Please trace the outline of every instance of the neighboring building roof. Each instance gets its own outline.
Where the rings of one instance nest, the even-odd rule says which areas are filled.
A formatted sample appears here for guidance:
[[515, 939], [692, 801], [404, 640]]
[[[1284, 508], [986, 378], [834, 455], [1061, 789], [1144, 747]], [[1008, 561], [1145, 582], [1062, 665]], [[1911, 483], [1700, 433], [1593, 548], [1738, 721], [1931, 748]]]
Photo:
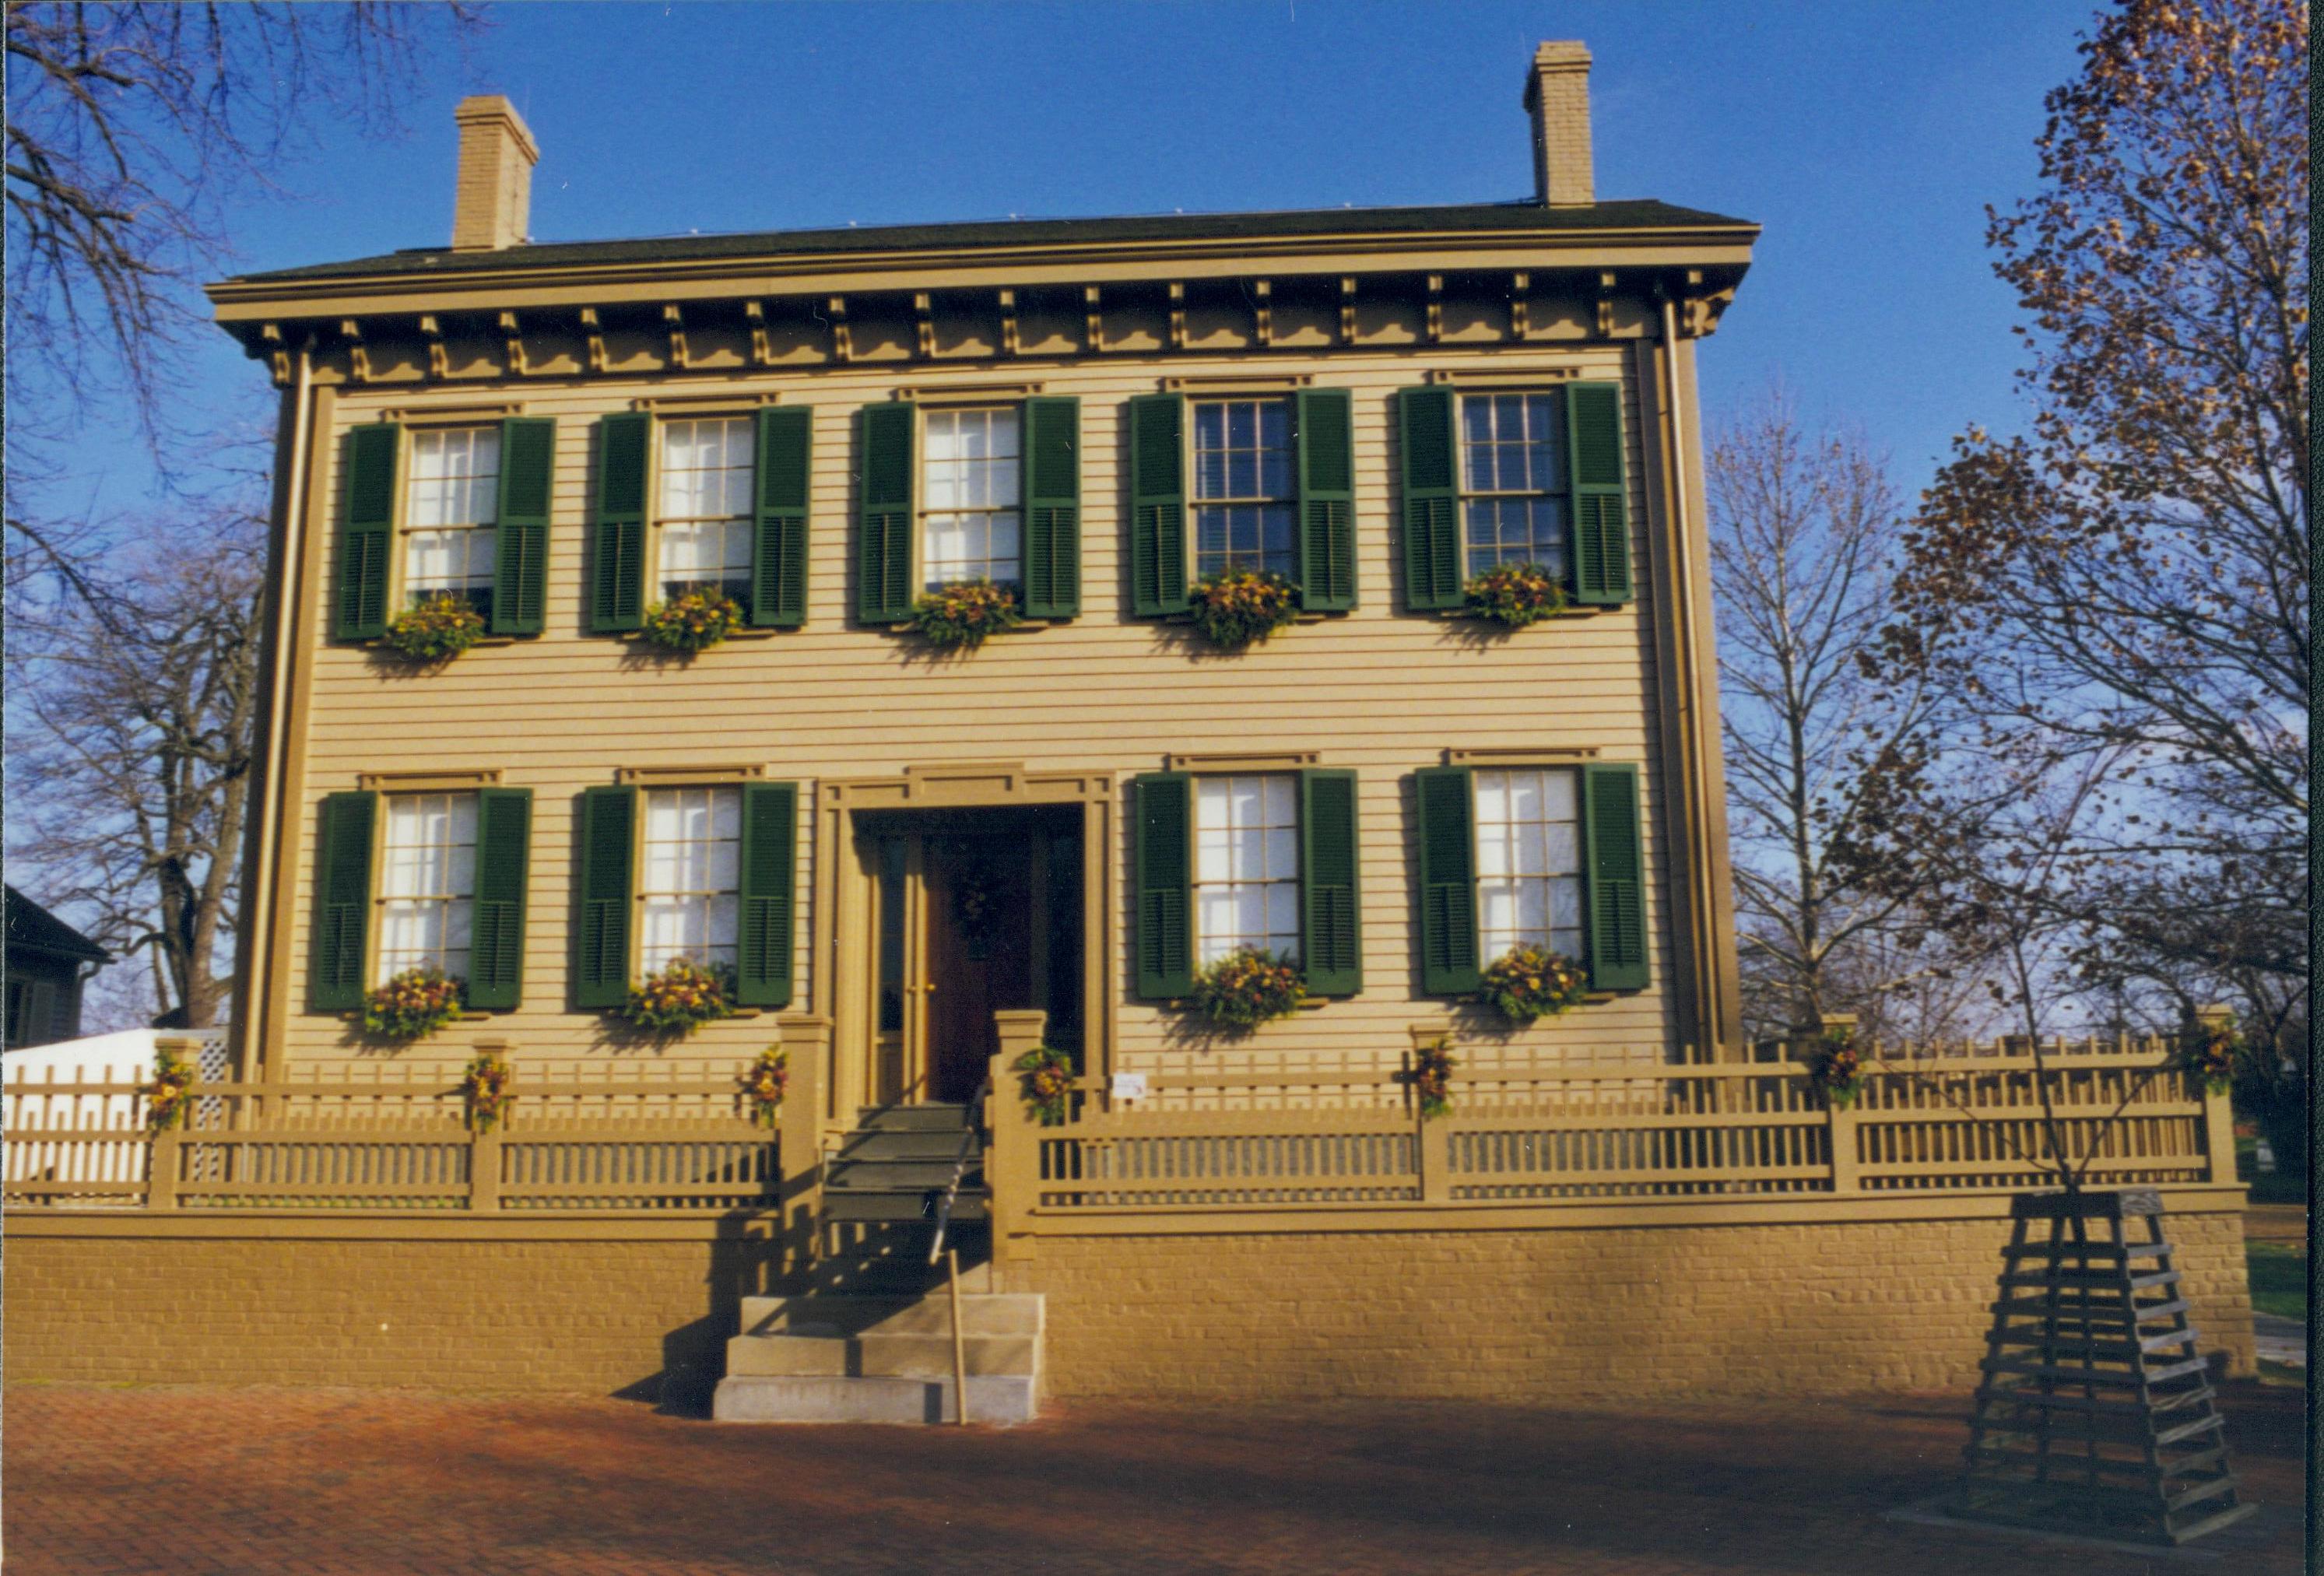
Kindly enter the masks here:
[[968, 248], [1007, 249], [1065, 244], [1296, 236], [1321, 234], [1382, 234], [1500, 230], [1560, 232], [1723, 228], [1757, 231], [1753, 222], [1646, 199], [1628, 199], [1557, 208], [1530, 200], [1493, 204], [989, 221], [671, 236], [641, 239], [549, 244], [456, 252], [447, 247], [412, 248], [368, 258], [235, 276], [233, 282], [252, 283], [547, 267]]
[[111, 954], [9, 885], [5, 888], [5, 934], [6, 949], [12, 953], [21, 950], [44, 953], [97, 963], [110, 962]]

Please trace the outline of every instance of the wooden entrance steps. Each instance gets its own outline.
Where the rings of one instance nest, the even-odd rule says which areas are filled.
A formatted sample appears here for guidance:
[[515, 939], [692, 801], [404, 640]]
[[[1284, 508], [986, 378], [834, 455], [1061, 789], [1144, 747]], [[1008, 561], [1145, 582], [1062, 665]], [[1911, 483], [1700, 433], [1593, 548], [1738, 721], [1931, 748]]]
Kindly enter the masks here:
[[[855, 1221], [898, 1224], [934, 1221], [967, 1138], [972, 1113], [966, 1105], [934, 1103], [870, 1108], [860, 1111], [857, 1127], [845, 1137], [825, 1167], [824, 1218], [826, 1222]], [[986, 1219], [986, 1196], [980, 1149], [971, 1147], [968, 1168], [951, 1217], [959, 1223], [977, 1222]]]
[[2181, 1544], [2238, 1521], [2257, 1508], [2240, 1501], [2208, 1370], [2161, 1225], [2161, 1199], [2152, 1189], [2023, 1195], [2013, 1203], [2014, 1224], [1971, 1424], [1965, 1474], [1953, 1508], [1964, 1518], [2161, 1544]]
[[[949, 1423], [956, 1417], [950, 1300], [946, 1292], [918, 1297], [827, 1294], [742, 1299], [742, 1332], [728, 1342], [726, 1376], [716, 1388], [712, 1415], [720, 1421]], [[960, 1303], [970, 1421], [995, 1424], [1028, 1421], [1038, 1413], [1045, 1300], [1038, 1295], [963, 1291]]]

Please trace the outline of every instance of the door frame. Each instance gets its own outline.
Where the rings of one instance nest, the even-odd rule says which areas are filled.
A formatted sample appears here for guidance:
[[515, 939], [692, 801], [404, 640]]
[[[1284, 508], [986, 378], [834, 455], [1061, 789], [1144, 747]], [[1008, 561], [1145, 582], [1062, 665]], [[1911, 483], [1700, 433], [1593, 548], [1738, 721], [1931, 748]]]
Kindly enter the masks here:
[[1117, 992], [1111, 988], [1117, 904], [1114, 882], [1117, 786], [1111, 771], [1029, 771], [1020, 763], [980, 761], [905, 769], [900, 776], [820, 781], [815, 790], [816, 868], [808, 1007], [832, 1021], [831, 1062], [820, 1082], [826, 1093], [823, 1120], [828, 1131], [851, 1126], [855, 1110], [867, 1101], [877, 1074], [876, 872], [862, 857], [858, 816], [867, 812], [1077, 805], [1081, 807], [1083, 931], [1082, 1006], [1084, 1074], [1102, 1081], [1111, 1073], [1116, 1034]]

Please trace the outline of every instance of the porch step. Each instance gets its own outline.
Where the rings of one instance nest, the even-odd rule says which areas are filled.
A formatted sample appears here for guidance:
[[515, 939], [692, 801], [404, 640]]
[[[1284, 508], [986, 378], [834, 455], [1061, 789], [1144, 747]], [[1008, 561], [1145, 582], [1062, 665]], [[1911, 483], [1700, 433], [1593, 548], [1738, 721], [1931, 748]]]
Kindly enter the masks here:
[[958, 1157], [964, 1129], [881, 1128], [855, 1130], [845, 1136], [833, 1158], [837, 1162], [905, 1160], [940, 1162], [949, 1166]]
[[[713, 1397], [713, 1418], [720, 1422], [894, 1424], [899, 1424], [950, 1423], [957, 1415], [952, 1379], [892, 1377], [771, 1376], [731, 1376], [721, 1380]], [[1005, 1426], [1031, 1420], [1038, 1413], [1034, 1379], [1024, 1375], [972, 1376], [967, 1384], [970, 1422]]]
[[[744, 1297], [739, 1333], [728, 1341], [726, 1373], [714, 1396], [714, 1416], [721, 1421], [932, 1423], [953, 1421], [954, 1352], [951, 1297], [942, 1290], [925, 1296], [831, 1295]], [[1027, 1421], [1038, 1412], [1045, 1300], [1038, 1295], [963, 1292], [958, 1304], [971, 1421], [996, 1424]]]
[[[948, 1154], [940, 1159], [859, 1156], [851, 1157], [844, 1155], [826, 1164], [825, 1177], [825, 1191], [920, 1189], [939, 1192], [950, 1186], [955, 1173], [956, 1157]], [[964, 1191], [973, 1184], [981, 1189], [982, 1183], [981, 1168], [973, 1160], [963, 1177]]]
[[957, 1133], [964, 1129], [972, 1117], [968, 1106], [961, 1103], [923, 1102], [918, 1103], [859, 1108], [857, 1131], [947, 1130]]
[[[810, 1335], [737, 1335], [728, 1341], [726, 1372], [729, 1377], [851, 1377], [945, 1378], [954, 1372], [954, 1347], [949, 1334], [871, 1334], [859, 1337]], [[964, 1335], [961, 1354], [971, 1377], [1013, 1376], [1038, 1378], [1038, 1335]]]
[[[944, 1191], [941, 1187], [894, 1189], [860, 1186], [825, 1189], [823, 1215], [825, 1221], [860, 1221], [894, 1223], [927, 1222], [932, 1227], [941, 1207]], [[985, 1199], [981, 1193], [972, 1194], [964, 1189], [954, 1202], [950, 1219], [955, 1223], [977, 1222], [986, 1219]]]
[[[741, 1300], [742, 1329], [746, 1335], [950, 1334], [949, 1296], [813, 1295], [797, 1296], [745, 1296]], [[960, 1299], [963, 1331], [976, 1336], [1038, 1336], [1043, 1332], [1044, 1303], [1039, 1295], [964, 1291]], [[963, 1285], [974, 1284], [966, 1274]]]

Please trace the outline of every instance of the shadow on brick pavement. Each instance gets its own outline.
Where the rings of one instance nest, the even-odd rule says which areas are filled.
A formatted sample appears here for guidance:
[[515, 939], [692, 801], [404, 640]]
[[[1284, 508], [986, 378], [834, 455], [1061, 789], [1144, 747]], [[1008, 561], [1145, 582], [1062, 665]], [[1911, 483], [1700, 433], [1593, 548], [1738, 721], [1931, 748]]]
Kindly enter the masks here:
[[1952, 1396], [1546, 1408], [1459, 1402], [1266, 1405], [1241, 1412], [1084, 1401], [1017, 1430], [724, 1427], [617, 1400], [313, 1390], [26, 1387], [7, 1391], [0, 1523], [11, 1576], [102, 1571], [371, 1573], [424, 1571], [647, 1573], [1025, 1571], [1766, 1573], [1997, 1576], [2210, 1568], [2256, 1576], [2300, 1570], [2301, 1392], [2244, 1382], [2222, 1396], [2247, 1495], [2270, 1506], [2227, 1561], [2170, 1560], [1890, 1521], [1883, 1514], [1942, 1490], [1957, 1463], [1967, 1404]]

